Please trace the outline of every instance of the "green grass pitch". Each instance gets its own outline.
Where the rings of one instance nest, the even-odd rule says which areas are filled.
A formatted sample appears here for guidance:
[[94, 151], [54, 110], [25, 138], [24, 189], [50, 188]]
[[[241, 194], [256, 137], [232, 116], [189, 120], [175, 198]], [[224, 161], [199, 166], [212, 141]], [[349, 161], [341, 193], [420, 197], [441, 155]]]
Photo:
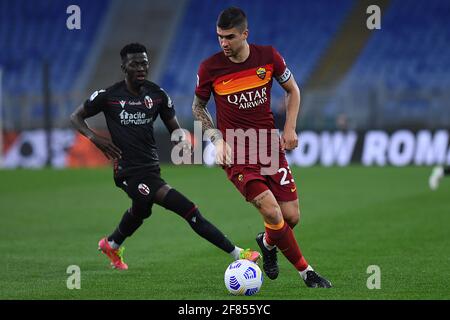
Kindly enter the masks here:
[[[184, 220], [160, 207], [154, 205], [153, 214], [135, 234], [125, 242], [125, 260], [131, 268], [125, 272], [110, 269], [107, 259], [97, 251], [97, 240], [113, 231], [130, 202], [124, 192], [113, 186], [111, 169], [87, 170], [32, 170], [0, 171], [0, 250], [2, 258], [0, 272], [0, 299], [242, 299], [450, 299], [450, 179], [444, 179], [436, 192], [429, 191], [427, 180], [432, 168], [420, 167], [394, 168], [368, 168], [355, 166], [346, 168], [294, 168], [294, 176], [298, 185], [302, 213], [300, 225], [293, 229], [304, 254], [317, 271], [331, 280], [335, 288], [329, 290], [307, 289], [293, 268], [280, 253], [280, 275], [274, 282], [265, 277], [261, 291], [253, 297], [235, 297], [228, 294], [223, 283], [224, 271], [232, 258], [195, 234]], [[162, 173], [167, 182], [190, 198], [198, 205], [202, 213], [239, 246], [256, 248], [255, 236], [263, 227], [263, 221], [255, 209], [244, 201], [220, 169], [195, 166], [164, 166]], [[66, 286], [68, 265], [78, 265], [81, 271], [81, 289], [68, 290]], [[381, 289], [367, 289], [367, 267], [375, 264], [381, 269]]]

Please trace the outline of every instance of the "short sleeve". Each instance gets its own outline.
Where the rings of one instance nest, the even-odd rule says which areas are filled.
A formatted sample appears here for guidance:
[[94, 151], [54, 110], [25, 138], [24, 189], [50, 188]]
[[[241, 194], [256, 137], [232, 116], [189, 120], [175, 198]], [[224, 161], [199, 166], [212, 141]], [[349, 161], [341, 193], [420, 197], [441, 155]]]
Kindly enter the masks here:
[[286, 82], [290, 79], [291, 75], [290, 71], [287, 67], [284, 59], [276, 49], [272, 47], [273, 54], [274, 74], [275, 79], [281, 84]]
[[175, 111], [173, 103], [169, 95], [162, 89], [161, 88], [162, 94], [162, 99], [163, 101], [159, 109], [159, 114], [162, 120], [165, 121], [172, 119], [175, 115]]
[[93, 115], [98, 114], [98, 113], [103, 111], [106, 104], [106, 99], [107, 95], [105, 90], [102, 90], [104, 89], [93, 92], [90, 97], [90, 98], [85, 101], [84, 106], [84, 107], [86, 111], [89, 115]]
[[202, 63], [199, 68], [197, 75], [197, 82], [196, 86], [195, 93], [199, 98], [205, 101], [208, 101], [212, 92], [212, 80], [204, 63]]

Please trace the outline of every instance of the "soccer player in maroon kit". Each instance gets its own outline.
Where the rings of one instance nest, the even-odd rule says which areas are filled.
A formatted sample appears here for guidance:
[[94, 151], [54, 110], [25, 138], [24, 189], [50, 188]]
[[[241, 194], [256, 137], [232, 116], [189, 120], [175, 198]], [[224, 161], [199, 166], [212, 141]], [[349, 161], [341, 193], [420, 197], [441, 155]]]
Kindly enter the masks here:
[[[196, 89], [192, 108], [194, 117], [202, 123], [202, 128], [216, 148], [216, 161], [222, 165], [229, 179], [247, 200], [257, 208], [264, 220], [265, 232], [258, 234], [256, 240], [263, 253], [263, 268], [267, 276], [271, 279], [277, 278], [279, 271], [277, 260], [277, 247], [297, 270], [308, 287], [331, 288], [331, 283], [314, 271], [302, 254], [292, 230], [299, 220], [300, 213], [295, 183], [285, 157], [285, 150], [291, 150], [297, 147], [296, 123], [300, 105], [300, 94], [298, 86], [280, 54], [271, 46], [261, 46], [248, 43], [247, 17], [240, 8], [232, 7], [221, 12], [217, 21], [217, 35], [222, 50], [202, 62], [199, 68]], [[270, 174], [264, 173], [267, 163], [263, 163], [259, 156], [255, 162], [250, 160], [255, 153], [250, 144], [256, 144], [251, 139], [258, 139], [256, 145], [259, 150], [263, 144], [260, 139], [268, 131], [275, 129], [274, 119], [270, 107], [272, 79], [277, 80], [287, 94], [287, 107], [285, 124], [282, 136], [268, 142], [265, 148], [273, 150], [270, 155], [272, 162], [277, 164], [276, 170]], [[236, 134], [230, 139], [230, 130], [240, 130], [241, 134], [245, 132], [258, 131], [258, 135], [244, 134], [248, 139], [240, 140], [246, 152], [244, 159], [239, 152], [239, 143], [234, 140]], [[217, 130], [206, 106], [212, 92], [214, 96], [217, 118]], [[278, 147], [273, 153], [274, 145]]]

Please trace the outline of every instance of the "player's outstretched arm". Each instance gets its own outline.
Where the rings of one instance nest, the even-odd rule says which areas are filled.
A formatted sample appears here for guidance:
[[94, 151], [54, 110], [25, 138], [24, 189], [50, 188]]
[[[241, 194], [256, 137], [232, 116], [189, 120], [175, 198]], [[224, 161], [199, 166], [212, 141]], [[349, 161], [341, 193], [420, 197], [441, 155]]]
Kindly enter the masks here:
[[108, 159], [119, 159], [121, 156], [121, 150], [116, 146], [108, 139], [98, 135], [92, 130], [88, 126], [85, 120], [86, 119], [94, 115], [95, 114], [89, 114], [85, 109], [83, 105], [81, 105], [70, 115], [71, 122], [76, 129], [83, 135], [96, 145], [96, 147], [102, 151]]
[[211, 116], [207, 108], [207, 102], [199, 98], [195, 95], [193, 101], [192, 108], [194, 119], [201, 122], [202, 126], [202, 130], [215, 146], [216, 148], [216, 162], [219, 164], [231, 164], [231, 148], [224, 140], [220, 131], [215, 126]]
[[293, 75], [291, 75], [290, 79], [281, 85], [286, 92], [286, 101], [287, 105], [286, 110], [286, 117], [285, 124], [283, 132], [281, 139], [281, 145], [282, 149], [290, 150], [295, 149], [298, 145], [298, 139], [296, 131], [297, 118], [299, 113], [300, 107], [300, 91], [298, 86], [295, 80]]

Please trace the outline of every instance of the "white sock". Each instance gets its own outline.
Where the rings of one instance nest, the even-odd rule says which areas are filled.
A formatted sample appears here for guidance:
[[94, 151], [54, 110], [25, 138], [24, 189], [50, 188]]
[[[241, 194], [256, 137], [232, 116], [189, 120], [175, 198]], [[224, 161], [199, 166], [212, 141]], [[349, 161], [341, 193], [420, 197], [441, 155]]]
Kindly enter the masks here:
[[243, 249], [239, 247], [235, 246], [234, 250], [229, 254], [233, 257], [234, 260], [236, 260], [240, 259], [240, 253]]
[[308, 266], [305, 270], [301, 271], [299, 271], [299, 273], [303, 280], [307, 280], [306, 279], [307, 274], [306, 276], [307, 271], [312, 271], [314, 270], [309, 264]]
[[114, 249], [116, 250], [117, 249], [121, 246], [120, 245], [116, 243], [112, 240], [107, 242], [110, 244], [109, 245]]
[[275, 248], [277, 246], [269, 245], [267, 242], [265, 236], [263, 238], [263, 243], [265, 247], [269, 250], [271, 250]]

